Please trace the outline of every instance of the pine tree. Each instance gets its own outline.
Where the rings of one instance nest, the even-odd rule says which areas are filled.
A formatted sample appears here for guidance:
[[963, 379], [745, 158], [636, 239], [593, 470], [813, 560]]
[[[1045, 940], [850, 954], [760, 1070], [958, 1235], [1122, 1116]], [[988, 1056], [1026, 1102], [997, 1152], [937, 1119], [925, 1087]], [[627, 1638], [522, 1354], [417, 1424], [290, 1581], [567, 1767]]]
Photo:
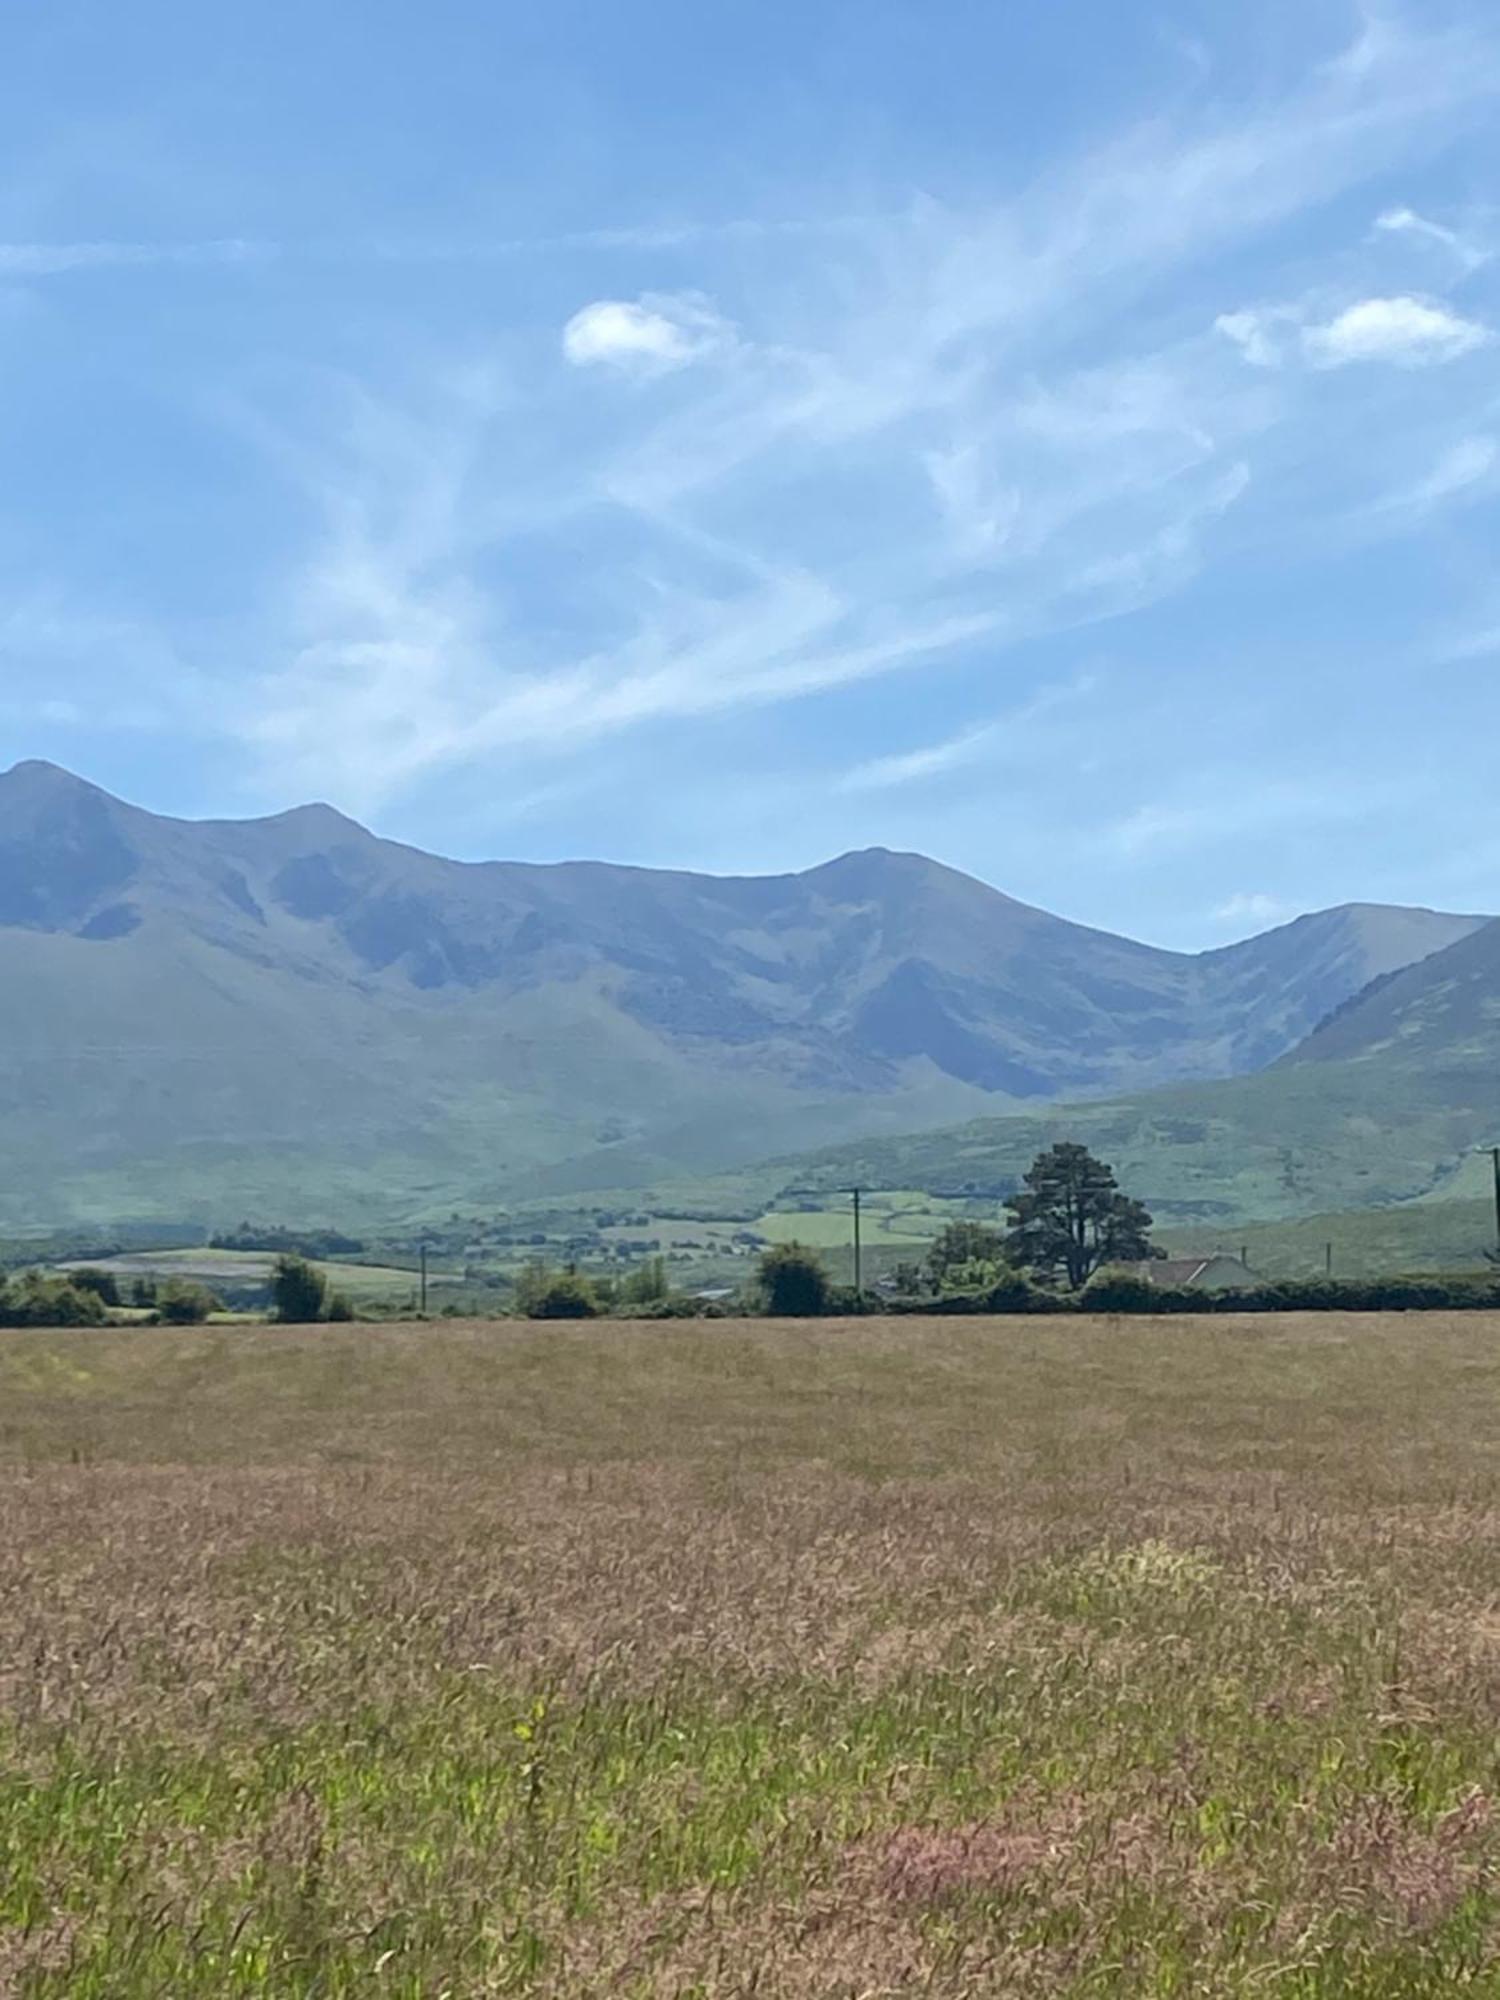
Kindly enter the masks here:
[[1085, 1146], [1063, 1141], [1038, 1157], [1025, 1176], [1025, 1189], [1006, 1203], [1012, 1220], [1005, 1244], [1010, 1261], [1050, 1279], [1063, 1275], [1070, 1289], [1079, 1290], [1101, 1264], [1139, 1262], [1164, 1254], [1149, 1241], [1154, 1219], [1141, 1203], [1121, 1193], [1112, 1168], [1094, 1157]]

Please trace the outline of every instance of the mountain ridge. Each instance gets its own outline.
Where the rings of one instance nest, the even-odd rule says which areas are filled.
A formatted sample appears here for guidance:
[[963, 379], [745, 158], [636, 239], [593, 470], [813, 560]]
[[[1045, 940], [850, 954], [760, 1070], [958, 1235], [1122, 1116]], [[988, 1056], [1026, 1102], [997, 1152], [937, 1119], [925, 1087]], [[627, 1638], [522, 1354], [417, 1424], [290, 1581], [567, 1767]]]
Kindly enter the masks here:
[[673, 1169], [711, 1168], [851, 1136], [951, 1122], [1003, 1104], [1040, 1104], [1249, 1071], [1283, 1058], [1330, 1012], [1382, 975], [1473, 934], [1484, 918], [1350, 904], [1202, 954], [1175, 953], [1057, 918], [925, 856], [871, 847], [781, 876], [717, 876], [595, 862], [458, 862], [382, 838], [325, 804], [254, 819], [175, 820], [35, 760], [0, 775], [0, 1109], [35, 1163], [20, 1205], [91, 1216], [126, 1183], [132, 1203], [220, 1199], [216, 1215], [289, 1202], [326, 1185], [349, 1204], [476, 1188], [497, 1199], [525, 1184], [627, 1185]]

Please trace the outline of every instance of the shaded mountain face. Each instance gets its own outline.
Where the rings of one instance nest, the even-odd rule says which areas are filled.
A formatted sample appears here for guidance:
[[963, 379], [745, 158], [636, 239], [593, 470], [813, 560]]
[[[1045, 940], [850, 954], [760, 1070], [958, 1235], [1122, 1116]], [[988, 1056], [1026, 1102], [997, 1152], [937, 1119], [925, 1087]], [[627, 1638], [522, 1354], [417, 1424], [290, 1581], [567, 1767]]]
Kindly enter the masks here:
[[[1022, 1110], [919, 1133], [872, 1137], [761, 1166], [757, 1182], [768, 1198], [779, 1188], [897, 1188], [1000, 1197], [1014, 1189], [1037, 1150], [1061, 1136], [1078, 1139], [1112, 1162], [1124, 1183], [1163, 1220], [1221, 1233], [1251, 1219], [1330, 1216], [1361, 1208], [1396, 1213], [1402, 1204], [1463, 1201], [1468, 1242], [1457, 1262], [1475, 1261], [1493, 1245], [1488, 1163], [1473, 1160], [1500, 1140], [1500, 922], [1491, 920], [1416, 963], [1387, 968], [1333, 1010], [1308, 1038], [1265, 1070], [1243, 1076], [1163, 1087], [1102, 1102], [1052, 1104], [1044, 1117]], [[1433, 933], [1401, 911], [1357, 909], [1304, 920], [1230, 955], [1251, 960], [1245, 983], [1253, 990], [1271, 963], [1284, 984], [1291, 947], [1311, 936], [1318, 950], [1301, 955], [1311, 987], [1334, 991], [1351, 961], [1374, 965]]]
[[431, 1190], [437, 1199], [607, 1185], [1028, 1102], [1240, 1073], [1276, 1059], [1373, 979], [1469, 936], [1483, 919], [1364, 907], [1325, 912], [1227, 950], [1195, 957], [1161, 951], [1053, 918], [921, 857], [870, 850], [794, 876], [728, 879], [594, 864], [459, 864], [380, 840], [325, 806], [247, 822], [184, 823], [151, 816], [47, 765], [25, 764], [0, 778], [0, 1110], [34, 1161], [23, 1200], [37, 1212], [125, 1214], [121, 1194], [176, 1215], [283, 1206], [302, 1189], [330, 1214]]
[[1500, 1068], [1500, 922], [1490, 922], [1473, 931], [1444, 950], [1405, 967], [1391, 969], [1332, 1012], [1315, 1033], [1286, 1058], [1286, 1066], [1351, 1062], [1405, 1069], [1442, 1066], [1455, 1071], [1474, 1064]]

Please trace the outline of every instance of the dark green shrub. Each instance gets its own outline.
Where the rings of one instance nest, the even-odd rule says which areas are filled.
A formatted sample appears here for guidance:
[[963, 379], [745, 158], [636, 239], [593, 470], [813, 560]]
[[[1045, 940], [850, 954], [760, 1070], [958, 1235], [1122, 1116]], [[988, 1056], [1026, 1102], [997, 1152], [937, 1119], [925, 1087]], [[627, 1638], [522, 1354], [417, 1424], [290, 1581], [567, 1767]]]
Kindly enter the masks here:
[[999, 1229], [976, 1221], [959, 1219], [946, 1224], [934, 1240], [925, 1259], [925, 1267], [933, 1290], [974, 1291], [993, 1281], [1004, 1258], [1004, 1239]]
[[879, 1298], [867, 1291], [858, 1291], [852, 1286], [830, 1285], [826, 1310], [829, 1315], [845, 1317], [877, 1313], [883, 1309]]
[[296, 1255], [284, 1254], [277, 1258], [271, 1285], [273, 1311], [276, 1319], [284, 1324], [309, 1324], [323, 1318], [329, 1286], [326, 1277], [306, 1260]]
[[757, 1278], [766, 1313], [776, 1317], [804, 1317], [825, 1315], [832, 1310], [832, 1290], [827, 1273], [815, 1253], [799, 1243], [791, 1242], [769, 1248], [759, 1259]]
[[729, 1308], [721, 1301], [704, 1299], [682, 1294], [675, 1294], [664, 1299], [656, 1300], [637, 1306], [624, 1306], [619, 1313], [620, 1317], [635, 1320], [678, 1320], [723, 1318], [731, 1316]]
[[162, 1323], [176, 1325], [202, 1324], [213, 1311], [222, 1310], [222, 1301], [205, 1285], [184, 1279], [172, 1279], [159, 1286], [156, 1302], [157, 1315]]
[[121, 1302], [117, 1277], [113, 1272], [91, 1267], [84, 1267], [72, 1271], [67, 1275], [72, 1284], [79, 1289], [95, 1293], [106, 1306], [119, 1306]]
[[664, 1256], [657, 1255], [650, 1258], [627, 1274], [620, 1283], [618, 1297], [621, 1304], [629, 1306], [649, 1306], [667, 1302], [670, 1296], [670, 1283]]
[[46, 1276], [37, 1272], [28, 1272], [19, 1279], [0, 1286], [0, 1325], [15, 1327], [32, 1326], [55, 1327], [102, 1325], [107, 1317], [103, 1302], [94, 1291], [79, 1287], [66, 1278]]
[[525, 1308], [527, 1317], [534, 1319], [581, 1319], [597, 1317], [601, 1309], [596, 1293], [587, 1279], [580, 1274], [565, 1272], [554, 1275], [534, 1291]]
[[1156, 1313], [1163, 1310], [1160, 1292], [1143, 1276], [1138, 1268], [1117, 1265], [1104, 1267], [1096, 1273], [1078, 1296], [1077, 1306], [1080, 1311], [1098, 1313]]
[[984, 1310], [999, 1314], [1018, 1314], [1044, 1312], [1054, 1309], [1055, 1297], [1031, 1283], [1021, 1271], [1011, 1270], [1003, 1274], [984, 1296]]
[[335, 1291], [328, 1296], [326, 1312], [326, 1316], [329, 1322], [344, 1323], [354, 1322], [356, 1316], [352, 1302], [346, 1294]]

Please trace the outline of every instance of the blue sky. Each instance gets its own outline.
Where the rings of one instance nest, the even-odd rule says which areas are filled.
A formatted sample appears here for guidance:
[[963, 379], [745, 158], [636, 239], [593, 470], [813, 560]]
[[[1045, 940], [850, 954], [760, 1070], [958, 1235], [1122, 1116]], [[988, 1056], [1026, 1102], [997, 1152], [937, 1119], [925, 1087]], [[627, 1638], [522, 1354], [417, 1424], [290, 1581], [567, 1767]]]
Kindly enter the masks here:
[[1500, 660], [1500, 19], [1485, 5], [1064, 1], [1025, 10], [981, 0], [556, 0], [546, 9], [462, 0], [208, 7], [51, 3], [8, 10], [0, 41], [0, 762], [45, 755], [160, 811], [239, 815], [324, 797], [391, 835], [464, 856], [605, 858], [737, 872], [801, 867], [856, 845], [919, 848], [1062, 913], [1177, 946], [1221, 943], [1303, 909], [1357, 897], [1500, 909], [1500, 819], [1495, 812]]

